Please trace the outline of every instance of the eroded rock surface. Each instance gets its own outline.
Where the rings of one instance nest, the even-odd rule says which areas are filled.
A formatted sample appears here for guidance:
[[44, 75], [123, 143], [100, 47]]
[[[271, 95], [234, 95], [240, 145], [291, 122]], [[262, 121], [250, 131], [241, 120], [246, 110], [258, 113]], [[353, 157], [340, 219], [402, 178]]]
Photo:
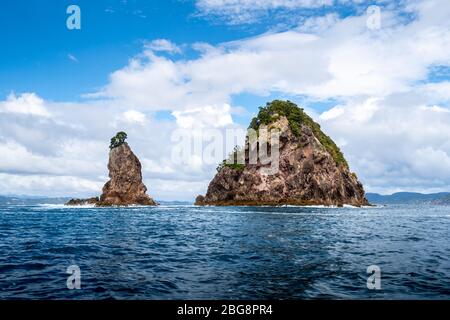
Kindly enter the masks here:
[[91, 197], [93, 198], [83, 199], [72, 199], [66, 203], [66, 205], [73, 206], [93, 205], [95, 205], [99, 202], [99, 198], [97, 197]]
[[[363, 186], [358, 180], [356, 175], [350, 171], [348, 165], [339, 149], [330, 138], [323, 133], [318, 125], [299, 108], [290, 102], [280, 101], [274, 101], [265, 108], [264, 113], [265, 124], [258, 117], [253, 120], [251, 126], [260, 128], [264, 124], [270, 129], [276, 128], [280, 130], [279, 148], [279, 171], [275, 174], [267, 174], [264, 169], [271, 165], [262, 165], [259, 160], [257, 164], [249, 164], [249, 143], [247, 138], [245, 150], [245, 164], [240, 167], [223, 165], [209, 184], [206, 196], [197, 196], [196, 205], [334, 205], [341, 206], [345, 204], [357, 206], [368, 205]], [[272, 108], [273, 102], [277, 103], [276, 108]]]
[[104, 185], [100, 198], [80, 199], [72, 199], [65, 205], [75, 205], [94, 204], [97, 206], [117, 206], [140, 205], [158, 205], [150, 196], [146, 194], [147, 189], [142, 180], [141, 165], [140, 161], [131, 150], [128, 144], [125, 142], [117, 146], [111, 148], [109, 155], [109, 160], [108, 167], [110, 180]]

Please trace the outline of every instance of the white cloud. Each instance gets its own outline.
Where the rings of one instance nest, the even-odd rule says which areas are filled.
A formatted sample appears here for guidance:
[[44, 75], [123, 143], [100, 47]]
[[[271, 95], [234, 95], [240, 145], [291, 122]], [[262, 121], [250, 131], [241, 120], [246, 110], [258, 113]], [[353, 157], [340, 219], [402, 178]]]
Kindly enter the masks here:
[[[23, 113], [5, 113], [0, 116], [0, 175], [3, 179], [0, 183], [4, 194], [20, 194], [81, 197], [99, 195], [103, 184], [108, 180], [108, 148], [109, 140], [119, 129], [128, 132], [128, 141], [133, 151], [140, 158], [143, 168], [143, 174], [151, 195], [159, 200], [192, 199], [196, 196], [191, 190], [200, 190], [199, 186], [207, 187], [207, 183], [198, 182], [208, 180], [215, 169], [216, 164], [209, 165], [202, 162], [201, 153], [194, 152], [185, 164], [171, 162], [172, 145], [170, 144], [172, 132], [179, 127], [174, 120], [159, 122], [152, 118], [144, 117], [142, 112], [135, 110], [124, 110], [122, 104], [109, 100], [104, 102], [88, 102], [80, 104], [41, 102], [53, 116], [42, 121]], [[208, 128], [207, 121], [217, 121], [225, 125], [224, 119], [231, 119], [229, 106], [221, 106], [211, 110], [218, 114], [209, 114], [207, 107], [204, 119], [204, 128]], [[166, 188], [172, 184], [171, 192]]]
[[315, 17], [309, 17], [300, 22], [300, 24], [297, 29], [302, 32], [311, 33], [321, 33], [326, 31], [332, 27], [339, 22], [339, 15], [335, 13], [330, 13], [323, 16]]
[[197, 6], [207, 8], [211, 10], [215, 9], [235, 11], [236, 12], [244, 10], [259, 9], [281, 8], [286, 8], [290, 9], [298, 7], [319, 7], [325, 5], [331, 5], [333, 2], [333, 0], [197, 0]]
[[422, 93], [427, 95], [428, 99], [435, 101], [450, 101], [450, 81], [442, 81], [444, 82], [433, 83], [429, 83], [424, 85], [418, 88], [422, 91]]
[[17, 97], [13, 92], [7, 97], [6, 101], [0, 102], [0, 113], [16, 113], [36, 116], [45, 117], [50, 117], [51, 115], [48, 111], [44, 104], [43, 99], [33, 93], [25, 93]]
[[[165, 179], [153, 179], [145, 181], [146, 184], [151, 186], [149, 190], [150, 193], [157, 193], [161, 199], [184, 201], [193, 201], [193, 195], [205, 194], [209, 181], [209, 179], [202, 180], [198, 181], [186, 180], [181, 180], [173, 181]], [[183, 190], [183, 192], [179, 192], [178, 190]]]
[[322, 113], [319, 118], [326, 121], [329, 120], [336, 118], [343, 114], [345, 111], [343, 107], [341, 106], [338, 106], [334, 107], [329, 110]]
[[134, 110], [130, 110], [123, 113], [122, 114], [123, 119], [128, 122], [131, 123], [137, 123], [142, 125], [143, 124], [146, 122], [146, 115], [141, 112]]
[[450, 172], [450, 150], [437, 149], [431, 146], [424, 146], [424, 147], [416, 149], [412, 155], [414, 157], [414, 161], [411, 163], [412, 167], [416, 174], [426, 179], [432, 178], [433, 179], [444, 179], [449, 182]]
[[175, 173], [175, 169], [167, 163], [159, 163], [155, 160], [145, 158], [140, 160], [142, 164], [143, 170], [145, 172], [147, 172], [151, 174], [158, 173], [166, 174], [171, 173], [169, 174]]
[[[313, 12], [320, 10], [331, 10], [334, 5], [342, 5], [352, 7], [357, 9], [362, 6], [366, 6], [377, 4], [390, 6], [389, 0], [196, 0], [196, 5], [199, 16], [204, 17], [217, 22], [217, 19], [231, 25], [237, 25], [257, 23], [261, 21], [268, 24], [273, 23], [285, 23], [290, 20], [298, 22], [302, 20], [302, 16], [309, 16]], [[268, 19], [263, 19], [267, 17], [271, 17]]]
[[[450, 118], [449, 109], [437, 106], [425, 106], [409, 102], [406, 97], [411, 93], [405, 93], [400, 96], [377, 100], [369, 99], [361, 101], [352, 101], [324, 113], [319, 117], [323, 130], [337, 141], [344, 139], [346, 143], [342, 148], [350, 163], [351, 169], [355, 171], [365, 184], [368, 191], [399, 190], [447, 190], [450, 183]], [[366, 109], [368, 116], [361, 116]], [[328, 116], [331, 112], [334, 116]]]
[[[81, 196], [94, 196], [98, 195], [98, 191], [102, 186], [101, 182], [98, 182], [78, 177], [70, 176], [35, 175], [28, 176], [0, 173], [0, 189], [8, 192], [4, 194], [19, 195], [46, 196], [67, 196], [71, 194]], [[73, 194], [76, 189], [77, 193]]]
[[229, 125], [233, 123], [232, 118], [230, 113], [231, 109], [230, 105], [225, 104], [222, 106], [208, 106], [193, 108], [189, 108], [182, 111], [174, 111], [173, 114], [176, 119], [178, 125], [182, 128], [192, 128], [215, 127], [223, 127]]
[[33, 153], [24, 146], [13, 141], [2, 141], [0, 148], [0, 154], [4, 155], [0, 159], [0, 172], [15, 172], [19, 174], [40, 174], [63, 175], [72, 174], [76, 176], [88, 176], [94, 173], [100, 174], [103, 170], [101, 164], [97, 161], [93, 163], [90, 161], [92, 156], [91, 150], [100, 147], [89, 141], [84, 142], [74, 141], [70, 141], [60, 145], [55, 155]]
[[335, 1], [331, 0], [197, 0], [196, 5], [201, 15], [205, 16], [212, 15], [226, 18], [229, 24], [245, 24], [254, 22], [262, 15], [270, 10], [291, 10], [307, 8], [317, 8], [323, 6], [329, 6]]
[[160, 52], [158, 51], [164, 52], [177, 53], [181, 53], [181, 49], [176, 45], [170, 41], [166, 39], [158, 39], [148, 42], [147, 41], [144, 45], [145, 48], [153, 51]]
[[[276, 91], [291, 95], [302, 95], [320, 99], [360, 96], [365, 95], [381, 97], [398, 92], [407, 92], [419, 82], [427, 79], [430, 65], [450, 65], [450, 34], [447, 20], [437, 20], [430, 24], [418, 19], [406, 24], [396, 23], [400, 18], [396, 12], [385, 9], [383, 13], [383, 28], [375, 32], [366, 28], [366, 15], [338, 19], [333, 15], [313, 18], [323, 24], [318, 33], [306, 33], [302, 28], [276, 33], [268, 33], [252, 38], [212, 46], [203, 44], [198, 58], [183, 60], [173, 60], [147, 50], [130, 61], [128, 66], [113, 73], [110, 78], [110, 82], [97, 96], [121, 100], [127, 106], [149, 110], [182, 110], [187, 106], [200, 107], [207, 105], [230, 103], [232, 95], [243, 93], [266, 95]], [[450, 13], [449, 5], [436, 2], [436, 6], [441, 6]]]
[[176, 63], [164, 57], [157, 56], [151, 52], [146, 52], [143, 58], [137, 57], [131, 60], [128, 66], [111, 74], [110, 79], [110, 83], [100, 92], [95, 95], [98, 97], [106, 97], [121, 101], [130, 108], [140, 108], [148, 110], [156, 110], [173, 109], [182, 106], [184, 99], [189, 93], [188, 89], [183, 85], [184, 81]]
[[439, 113], [449, 113], [450, 111], [449, 109], [434, 105], [432, 106], [423, 106], [422, 105], [421, 110], [429, 111], [427, 110]]

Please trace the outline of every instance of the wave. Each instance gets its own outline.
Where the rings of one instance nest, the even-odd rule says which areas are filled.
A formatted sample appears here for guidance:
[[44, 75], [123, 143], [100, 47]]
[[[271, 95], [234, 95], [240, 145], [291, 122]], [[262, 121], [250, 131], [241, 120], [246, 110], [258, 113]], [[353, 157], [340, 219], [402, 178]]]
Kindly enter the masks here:
[[95, 208], [95, 205], [91, 204], [82, 205], [74, 206], [70, 206], [63, 204], [47, 204], [43, 203], [45, 204], [39, 204], [36, 206], [48, 209], [63, 209], [61, 208], [68, 209], [93, 208]]

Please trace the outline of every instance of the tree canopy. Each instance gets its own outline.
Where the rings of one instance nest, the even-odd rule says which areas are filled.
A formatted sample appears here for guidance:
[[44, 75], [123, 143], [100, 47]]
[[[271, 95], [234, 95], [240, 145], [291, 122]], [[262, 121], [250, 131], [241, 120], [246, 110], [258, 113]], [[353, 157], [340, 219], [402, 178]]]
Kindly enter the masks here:
[[291, 101], [275, 100], [271, 102], [268, 102], [265, 107], [260, 107], [257, 116], [253, 118], [249, 127], [257, 131], [261, 125], [267, 125], [277, 120], [281, 116], [285, 116], [294, 135], [300, 138], [301, 132], [301, 126], [305, 125], [311, 128], [315, 136], [331, 155], [337, 164], [342, 165], [348, 168], [348, 164], [339, 148], [330, 137], [325, 134], [321, 129], [320, 125], [304, 112], [304, 109], [299, 107]]
[[122, 132], [118, 132], [115, 136], [111, 138], [110, 149], [112, 149], [119, 146], [123, 144], [127, 138], [127, 134], [125, 132], [121, 131]]
[[235, 146], [233, 150], [228, 156], [228, 158], [224, 160], [220, 163], [216, 169], [217, 171], [218, 172], [222, 170], [222, 168], [227, 167], [237, 170], [242, 170], [245, 168], [245, 164], [243, 164], [239, 163], [239, 157], [245, 156], [245, 151], [242, 147], [238, 146]]

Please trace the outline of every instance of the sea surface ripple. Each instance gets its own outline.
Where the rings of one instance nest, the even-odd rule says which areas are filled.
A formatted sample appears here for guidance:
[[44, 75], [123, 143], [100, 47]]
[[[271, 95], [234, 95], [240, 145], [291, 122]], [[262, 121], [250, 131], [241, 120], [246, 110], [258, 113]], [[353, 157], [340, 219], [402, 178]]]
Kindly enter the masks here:
[[[164, 205], [156, 207], [107, 208], [73, 208], [60, 205], [37, 205], [33, 206], [0, 206], [0, 299], [450, 299], [450, 206], [402, 205], [368, 208], [268, 207], [200, 207], [185, 205]], [[66, 283], [69, 274], [65, 272], [69, 265], [78, 265], [81, 271], [81, 290], [68, 290]], [[381, 268], [381, 290], [368, 290], [367, 285], [367, 268], [372, 264]]]

